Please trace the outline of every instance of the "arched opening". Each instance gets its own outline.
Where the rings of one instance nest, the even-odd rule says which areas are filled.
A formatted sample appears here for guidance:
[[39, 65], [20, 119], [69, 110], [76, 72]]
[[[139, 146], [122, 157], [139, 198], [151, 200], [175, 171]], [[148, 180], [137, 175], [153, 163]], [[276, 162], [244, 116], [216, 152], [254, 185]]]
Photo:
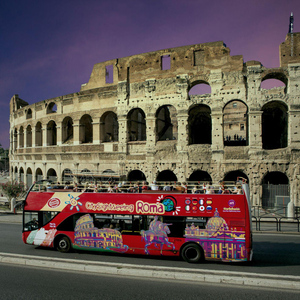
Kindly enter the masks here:
[[57, 144], [57, 128], [56, 124], [52, 119], [47, 125], [47, 145], [52, 146]]
[[43, 144], [42, 126], [41, 122], [38, 122], [35, 127], [36, 134], [35, 137], [35, 146], [38, 147], [42, 146]]
[[13, 179], [17, 182], [18, 182], [18, 169], [16, 166], [14, 169]]
[[177, 117], [176, 110], [173, 106], [169, 105], [164, 105], [157, 110], [156, 115], [156, 136], [158, 141], [169, 140], [173, 140], [178, 138], [178, 130]]
[[19, 147], [22, 148], [24, 147], [24, 130], [22, 125], [19, 130]]
[[26, 113], [26, 119], [31, 119], [32, 117], [32, 110], [29, 108]]
[[272, 101], [263, 106], [262, 111], [263, 111], [262, 118], [262, 139], [263, 149], [274, 149], [283, 148], [287, 147], [288, 129], [288, 118], [287, 107], [282, 103], [278, 101]]
[[24, 183], [25, 181], [24, 170], [22, 166], [20, 169], [20, 182]]
[[199, 170], [194, 171], [191, 175], [190, 174], [189, 181], [202, 182], [212, 182], [212, 179], [210, 175], [205, 171]]
[[47, 179], [53, 181], [53, 182], [57, 182], [57, 175], [56, 171], [52, 168], [50, 168], [47, 173]]
[[35, 179], [36, 181], [40, 181], [43, 180], [43, 173], [41, 169], [39, 168], [36, 169]]
[[188, 123], [189, 133], [189, 144], [211, 144], [212, 139], [211, 137], [212, 133], [211, 132], [212, 128], [211, 121], [211, 111], [209, 107], [205, 105], [198, 105], [194, 107], [189, 111]]
[[17, 141], [18, 133], [16, 128], [14, 129], [13, 140], [13, 146], [14, 152], [17, 148]]
[[86, 114], [87, 115], [82, 116], [82, 117], [80, 120], [80, 133], [79, 135], [80, 143], [93, 143], [93, 129], [92, 120], [91, 116]]
[[114, 142], [118, 141], [118, 130], [119, 132], [117, 115], [115, 113], [110, 111], [103, 114], [100, 120], [100, 128], [101, 138], [102, 142]]
[[207, 81], [197, 81], [192, 84], [190, 89], [189, 92], [189, 99], [192, 99], [193, 97], [193, 95], [200, 95], [211, 94], [211, 88]]
[[248, 128], [247, 107], [242, 101], [234, 100], [228, 103], [227, 103], [223, 110], [223, 128], [224, 146], [246, 146], [247, 144]]
[[26, 129], [26, 147], [32, 147], [32, 130], [31, 125], [28, 125]]
[[261, 89], [272, 90], [277, 93], [281, 91], [283, 91], [285, 94], [287, 91], [288, 80], [284, 73], [270, 73], [263, 77], [263, 78], [261, 82]]
[[73, 121], [71, 117], [65, 117], [62, 123], [62, 143], [65, 144], [69, 144], [73, 143]]
[[268, 172], [264, 177], [262, 183], [262, 204], [263, 208], [275, 208], [279, 209], [287, 206], [290, 200], [290, 190], [288, 177], [282, 172], [275, 171], [273, 172]]
[[57, 111], [57, 106], [54, 102], [50, 102], [52, 103], [48, 104], [47, 109], [47, 114], [56, 113]]
[[146, 124], [144, 111], [138, 108], [131, 110], [128, 114], [128, 129], [129, 141], [145, 141], [146, 139]]
[[157, 176], [156, 181], [172, 182], [176, 182], [177, 180], [177, 176], [172, 172], [174, 171], [168, 170], [163, 170], [165, 171], [161, 171]]
[[243, 172], [239, 170], [235, 170], [235, 171], [228, 172], [225, 176], [224, 178], [224, 182], [236, 182], [238, 178], [242, 178], [246, 179], [246, 181], [249, 185], [249, 180], [247, 175]]
[[32, 183], [33, 183], [32, 172], [31, 168], [27, 168], [26, 178], [27, 186], [30, 187], [31, 187]]
[[145, 181], [146, 179], [145, 175], [142, 171], [138, 170], [132, 170], [134, 171], [130, 171], [128, 175], [128, 181]]
[[72, 181], [73, 183], [73, 177], [72, 172], [71, 170], [67, 168], [68, 169], [64, 169], [62, 173], [62, 181], [66, 183], [67, 182], [71, 183]]

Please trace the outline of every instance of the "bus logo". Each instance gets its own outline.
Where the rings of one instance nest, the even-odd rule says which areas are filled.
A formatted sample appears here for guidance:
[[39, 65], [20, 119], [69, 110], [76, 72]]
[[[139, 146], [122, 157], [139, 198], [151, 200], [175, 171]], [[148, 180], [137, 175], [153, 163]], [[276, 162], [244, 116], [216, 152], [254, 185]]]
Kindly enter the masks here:
[[229, 208], [230, 207], [234, 207], [235, 205], [235, 201], [232, 199], [228, 201]]
[[48, 201], [47, 205], [51, 208], [54, 209], [58, 207], [60, 207], [58, 206], [62, 203], [61, 202], [59, 198], [50, 198]]

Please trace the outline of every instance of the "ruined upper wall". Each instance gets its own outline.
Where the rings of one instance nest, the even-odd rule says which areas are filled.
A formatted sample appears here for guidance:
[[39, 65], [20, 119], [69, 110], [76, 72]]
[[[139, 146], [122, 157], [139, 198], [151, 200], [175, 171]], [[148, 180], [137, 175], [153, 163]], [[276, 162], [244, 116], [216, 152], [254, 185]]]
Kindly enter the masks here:
[[280, 58], [280, 67], [286, 67], [288, 64], [293, 63], [300, 63], [300, 33], [290, 33], [286, 35], [286, 37], [285, 42], [281, 43], [279, 48]]
[[[166, 49], [117, 59], [95, 64], [90, 78], [88, 83], [81, 87], [81, 91], [106, 86], [109, 84], [117, 84], [118, 82], [127, 81], [128, 83], [141, 82], [151, 78], [160, 79], [174, 77], [181, 74], [196, 75], [194, 74], [209, 73], [211, 70], [220, 69], [225, 72], [234, 71], [241, 71], [243, 68], [243, 58], [241, 55], [237, 56], [230, 56], [230, 49], [226, 47], [222, 41], [217, 42], [207, 43]], [[107, 66], [110, 66], [113, 73], [113, 81], [109, 83], [106, 80]], [[163, 62], [164, 59], [169, 60], [169, 68], [164, 69]]]

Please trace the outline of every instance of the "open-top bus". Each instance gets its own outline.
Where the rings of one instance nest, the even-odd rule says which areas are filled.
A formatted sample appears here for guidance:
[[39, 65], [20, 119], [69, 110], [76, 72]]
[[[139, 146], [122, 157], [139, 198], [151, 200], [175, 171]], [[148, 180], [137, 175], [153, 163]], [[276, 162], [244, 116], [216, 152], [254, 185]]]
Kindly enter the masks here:
[[251, 261], [252, 255], [251, 209], [249, 202], [248, 184], [241, 184], [241, 193], [218, 193], [217, 189], [208, 193], [204, 190], [193, 193], [183, 193], [178, 191], [146, 190], [141, 193], [109, 192], [99, 192], [86, 189], [81, 191], [77, 188], [75, 193], [73, 187], [53, 185], [44, 181], [35, 183], [28, 193], [24, 202], [23, 217], [23, 231], [22, 236], [24, 243], [41, 246], [53, 247], [62, 252], [67, 252], [72, 249], [134, 254], [173, 256], [180, 256], [188, 262], [198, 262], [202, 260], [241, 261]]

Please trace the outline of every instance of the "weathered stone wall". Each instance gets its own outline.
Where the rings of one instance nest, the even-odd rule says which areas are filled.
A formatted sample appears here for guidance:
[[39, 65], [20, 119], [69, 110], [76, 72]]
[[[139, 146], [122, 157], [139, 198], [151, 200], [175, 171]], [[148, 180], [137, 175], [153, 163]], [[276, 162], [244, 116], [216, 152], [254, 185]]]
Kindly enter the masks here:
[[[149, 182], [157, 178], [158, 174], [166, 170], [172, 171], [176, 176], [178, 181], [185, 181], [195, 172], [200, 170], [208, 173], [214, 181], [223, 180], [229, 172], [237, 171], [247, 175], [250, 184], [252, 204], [261, 205], [263, 177], [270, 172], [280, 172], [287, 176], [290, 187], [290, 195], [295, 205], [300, 205], [300, 173], [299, 169], [300, 155], [300, 95], [299, 91], [300, 75], [300, 34], [296, 32], [293, 36], [293, 58], [287, 54], [291, 46], [291, 36], [287, 35], [286, 41], [280, 45], [280, 55], [281, 67], [274, 69], [266, 69], [258, 61], [243, 62], [243, 56], [230, 56], [230, 51], [222, 41], [167, 49], [103, 62], [95, 65], [88, 83], [84, 84], [79, 92], [50, 99], [30, 105], [15, 95], [11, 100], [10, 130], [11, 137], [10, 161], [12, 178], [20, 178], [20, 173], [24, 174], [24, 181], [28, 180], [27, 174], [31, 174], [34, 181], [39, 168], [45, 178], [51, 169], [55, 170], [59, 182], [62, 180], [62, 172], [66, 169], [79, 171], [85, 169], [101, 172], [109, 169], [122, 176], [126, 176], [135, 170], [141, 171]], [[223, 117], [225, 105], [236, 99], [247, 107], [247, 145], [224, 146]], [[287, 115], [287, 145], [282, 148], [266, 149], [264, 143], [262, 122], [264, 113], [274, 106], [276, 110], [281, 104]], [[211, 143], [190, 143], [191, 128], [190, 114], [194, 107], [199, 107], [201, 117], [208, 109], [211, 120]], [[157, 131], [158, 113], [161, 108], [167, 106], [177, 113], [172, 118], [174, 135], [172, 139], [159, 140]], [[116, 115], [118, 126], [118, 137], [116, 141], [105, 142], [103, 127], [109, 123], [105, 117], [109, 113]], [[261, 89], [261, 81], [272, 78], [281, 80], [287, 87], [268, 90]], [[189, 95], [190, 88], [201, 82], [210, 86], [212, 92], [202, 95]], [[67, 116], [72, 119], [72, 134], [67, 141], [63, 139]], [[133, 128], [144, 128], [146, 136], [130, 140], [130, 135], [134, 133]], [[56, 127], [53, 132], [55, 144], [50, 144], [49, 131], [53, 130], [48, 126], [51, 121], [55, 121]], [[84, 131], [89, 124], [92, 143], [86, 143], [82, 137], [88, 133]], [[38, 143], [36, 127], [40, 121], [42, 129], [41, 135], [42, 145]], [[106, 81], [107, 66], [111, 66], [113, 80], [110, 83]], [[169, 55], [169, 68], [162, 70], [162, 58]], [[84, 115], [91, 116], [92, 124], [81, 123]], [[140, 115], [130, 122], [130, 114], [138, 110]], [[32, 142], [28, 148], [28, 139]], [[199, 129], [199, 135], [203, 134]]]

